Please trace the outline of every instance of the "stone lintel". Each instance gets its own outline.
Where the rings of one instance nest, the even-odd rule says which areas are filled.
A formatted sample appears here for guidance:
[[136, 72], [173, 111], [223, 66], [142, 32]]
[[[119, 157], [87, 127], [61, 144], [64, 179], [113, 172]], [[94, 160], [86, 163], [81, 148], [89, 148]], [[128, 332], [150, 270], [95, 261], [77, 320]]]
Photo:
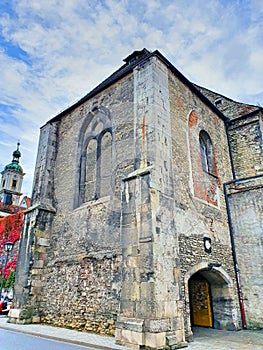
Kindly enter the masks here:
[[127, 318], [125, 317], [119, 316], [119, 317], [115, 325], [116, 325], [116, 328], [119, 328], [133, 331], [138, 332], [143, 332], [144, 328], [144, 320], [140, 319]]
[[29, 213], [33, 211], [40, 210], [49, 212], [54, 213], [56, 213], [56, 209], [52, 206], [53, 205], [47, 204], [38, 203], [34, 205], [25, 210], [25, 214]]
[[124, 178], [123, 177], [123, 181], [127, 181], [133, 179], [137, 177], [146, 175], [150, 174], [152, 169], [153, 169], [153, 166], [149, 166], [147, 167], [141, 168], [136, 170], [129, 174]]
[[43, 238], [38, 238], [37, 241], [37, 245], [47, 247], [50, 245], [49, 239]]
[[144, 237], [146, 238], [141, 238], [139, 239], [139, 243], [146, 243], [154, 241], [153, 240], [153, 238], [151, 237]]

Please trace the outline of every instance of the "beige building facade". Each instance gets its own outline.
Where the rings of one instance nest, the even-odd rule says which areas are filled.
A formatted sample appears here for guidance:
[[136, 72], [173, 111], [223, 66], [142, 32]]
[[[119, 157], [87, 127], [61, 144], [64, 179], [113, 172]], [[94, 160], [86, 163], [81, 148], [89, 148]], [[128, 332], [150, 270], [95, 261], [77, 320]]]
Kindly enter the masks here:
[[[192, 326], [202, 326], [233, 330], [250, 326], [262, 326], [262, 316], [252, 310], [260, 301], [262, 268], [260, 238], [262, 234], [262, 161], [262, 108], [247, 106], [249, 117], [245, 116], [234, 101], [217, 102], [224, 97], [190, 83], [159, 51], [150, 52], [145, 49], [127, 57], [123, 66], [78, 102], [42, 126], [36, 164], [31, 207], [26, 211], [24, 228], [21, 240], [15, 291], [17, 307], [10, 313], [10, 322], [41, 322], [104, 334], [115, 335], [116, 342], [138, 349], [173, 349], [185, 346], [193, 338]], [[254, 127], [250, 142], [246, 140], [246, 127], [245, 122]], [[222, 109], [228, 104], [233, 116]], [[255, 245], [257, 250], [252, 257], [249, 252]], [[251, 245], [243, 246], [249, 235]], [[257, 126], [249, 122], [249, 118], [256, 119]], [[246, 141], [250, 150], [247, 154]]]

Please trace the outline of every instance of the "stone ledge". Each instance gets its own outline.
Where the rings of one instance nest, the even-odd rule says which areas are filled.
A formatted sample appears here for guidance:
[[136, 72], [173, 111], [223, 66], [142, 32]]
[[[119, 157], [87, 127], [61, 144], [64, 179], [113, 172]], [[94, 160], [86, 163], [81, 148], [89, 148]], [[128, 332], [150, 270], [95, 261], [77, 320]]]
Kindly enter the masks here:
[[128, 330], [136, 332], [143, 332], [144, 326], [144, 321], [142, 320], [133, 319], [122, 317], [118, 317], [120, 318], [115, 322], [116, 328], [120, 328], [126, 330]]
[[153, 166], [149, 166], [147, 167], [138, 169], [129, 174], [124, 178], [123, 177], [123, 181], [127, 181], [135, 178], [138, 177], [150, 174], [152, 169], [153, 169]]

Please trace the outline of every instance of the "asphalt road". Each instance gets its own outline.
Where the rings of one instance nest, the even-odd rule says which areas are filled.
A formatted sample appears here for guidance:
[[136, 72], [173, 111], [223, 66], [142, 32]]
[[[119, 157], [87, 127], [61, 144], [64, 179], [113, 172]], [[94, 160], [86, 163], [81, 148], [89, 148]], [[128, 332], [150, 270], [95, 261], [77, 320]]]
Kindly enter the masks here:
[[0, 329], [0, 349], [3, 350], [62, 350], [96, 350], [90, 347], [85, 347], [58, 341], [52, 340], [30, 335], [26, 335], [18, 332], [9, 331]]

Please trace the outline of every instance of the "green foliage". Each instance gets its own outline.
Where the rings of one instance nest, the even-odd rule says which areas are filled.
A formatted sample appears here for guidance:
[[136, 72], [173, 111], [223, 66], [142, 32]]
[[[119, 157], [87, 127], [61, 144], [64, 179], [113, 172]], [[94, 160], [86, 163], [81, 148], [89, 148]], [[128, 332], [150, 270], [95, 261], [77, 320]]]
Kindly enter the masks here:
[[15, 277], [15, 271], [11, 271], [8, 278], [5, 282], [5, 288], [14, 289]]
[[2, 284], [3, 282], [3, 284], [3, 288], [5, 284], [5, 280], [4, 283], [3, 280], [4, 279], [2, 275], [0, 275], [0, 287]]

